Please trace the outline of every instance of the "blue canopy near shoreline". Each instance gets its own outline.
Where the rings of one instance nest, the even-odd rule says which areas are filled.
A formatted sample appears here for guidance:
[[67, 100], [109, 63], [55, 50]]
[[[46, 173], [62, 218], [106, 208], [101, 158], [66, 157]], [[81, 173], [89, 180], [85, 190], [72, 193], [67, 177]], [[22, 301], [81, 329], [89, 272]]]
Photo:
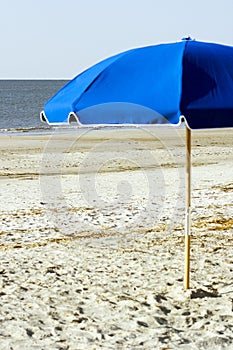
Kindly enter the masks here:
[[108, 58], [98, 63], [77, 76], [56, 93], [44, 106], [44, 110], [41, 114], [41, 119], [51, 124], [60, 124], [69, 123], [73, 117], [81, 124], [162, 124], [166, 123], [179, 124], [181, 115], [185, 118], [190, 129], [228, 127], [232, 127], [233, 123], [233, 47], [219, 44], [201, 42], [193, 40], [184, 40], [176, 43], [164, 44], [133, 49]]

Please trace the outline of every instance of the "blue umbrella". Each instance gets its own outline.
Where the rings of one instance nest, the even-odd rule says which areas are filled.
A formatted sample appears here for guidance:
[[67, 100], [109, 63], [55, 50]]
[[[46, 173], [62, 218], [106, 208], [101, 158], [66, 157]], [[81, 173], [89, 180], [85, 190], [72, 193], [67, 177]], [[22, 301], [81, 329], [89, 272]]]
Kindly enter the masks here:
[[[163, 116], [162, 121], [178, 125], [181, 114], [185, 117], [188, 124], [191, 129], [221, 127], [231, 127], [233, 103], [232, 93], [233, 85], [233, 47], [190, 40], [185, 40], [177, 43], [164, 44], [133, 49], [111, 57], [91, 67], [73, 79], [45, 104], [44, 110], [40, 116], [50, 124], [61, 124], [68, 123], [71, 117], [75, 116], [78, 122], [82, 124], [154, 124], [161, 123], [160, 117]], [[136, 110], [135, 105], [146, 107], [144, 112]], [[159, 115], [157, 120], [152, 111], [156, 111]], [[101, 105], [101, 108], [93, 108]]]
[[186, 238], [185, 289], [189, 288], [190, 252], [190, 234], [191, 182], [190, 178], [191, 156], [191, 129], [216, 128], [233, 127], [233, 47], [224, 45], [196, 41], [188, 38], [179, 42], [137, 48], [117, 54], [100, 62], [86, 70], [77, 76], [56, 93], [45, 105], [41, 115], [41, 119], [51, 125], [67, 124], [74, 120], [80, 125], [111, 124], [168, 124], [179, 125], [182, 117], [186, 123], [186, 140], [187, 158], [186, 167], [187, 179], [186, 210]]

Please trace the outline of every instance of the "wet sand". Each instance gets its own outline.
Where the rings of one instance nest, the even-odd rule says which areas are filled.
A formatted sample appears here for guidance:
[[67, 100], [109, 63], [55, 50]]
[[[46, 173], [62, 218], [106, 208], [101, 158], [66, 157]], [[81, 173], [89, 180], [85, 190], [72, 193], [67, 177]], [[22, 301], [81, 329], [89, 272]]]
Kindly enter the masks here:
[[233, 166], [232, 130], [196, 131], [192, 133], [192, 227], [191, 250], [191, 290], [183, 291], [184, 260], [185, 162], [185, 130], [167, 129], [138, 128], [133, 130], [99, 130], [33, 135], [18, 135], [10, 134], [0, 136], [1, 171], [0, 210], [1, 219], [0, 233], [0, 308], [1, 312], [0, 349], [200, 349], [233, 349], [233, 282], [232, 271], [233, 255], [232, 244], [233, 222]]

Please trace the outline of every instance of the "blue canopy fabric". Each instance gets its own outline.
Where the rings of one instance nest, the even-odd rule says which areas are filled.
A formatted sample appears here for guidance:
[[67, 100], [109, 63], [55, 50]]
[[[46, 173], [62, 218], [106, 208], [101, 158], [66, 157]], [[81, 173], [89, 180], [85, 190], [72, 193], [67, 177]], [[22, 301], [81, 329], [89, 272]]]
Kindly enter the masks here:
[[98, 63], [77, 76], [56, 93], [44, 106], [44, 110], [41, 114], [42, 118], [50, 124], [60, 124], [69, 123], [70, 117], [75, 116], [80, 124], [161, 124], [168, 123], [176, 125], [180, 123], [180, 117], [184, 116], [188, 125], [191, 129], [233, 127], [233, 47], [219, 44], [201, 42], [193, 40], [185, 40], [177, 43], [163, 44], [133, 49], [108, 58]]

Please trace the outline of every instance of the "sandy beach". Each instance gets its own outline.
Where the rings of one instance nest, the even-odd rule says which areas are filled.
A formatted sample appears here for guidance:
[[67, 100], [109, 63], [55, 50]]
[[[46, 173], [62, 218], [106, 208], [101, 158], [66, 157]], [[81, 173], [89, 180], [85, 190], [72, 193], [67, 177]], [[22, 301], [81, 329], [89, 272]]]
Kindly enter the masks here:
[[184, 263], [185, 164], [185, 129], [157, 128], [78, 130], [37, 134], [1, 134], [0, 139], [1, 170], [0, 175], [0, 257], [0, 350], [58, 349], [62, 350], [127, 349], [135, 350], [204, 349], [233, 349], [233, 254], [232, 245], [233, 223], [233, 130], [196, 131], [192, 133], [192, 226], [191, 249], [191, 288], [185, 292], [183, 286]]

